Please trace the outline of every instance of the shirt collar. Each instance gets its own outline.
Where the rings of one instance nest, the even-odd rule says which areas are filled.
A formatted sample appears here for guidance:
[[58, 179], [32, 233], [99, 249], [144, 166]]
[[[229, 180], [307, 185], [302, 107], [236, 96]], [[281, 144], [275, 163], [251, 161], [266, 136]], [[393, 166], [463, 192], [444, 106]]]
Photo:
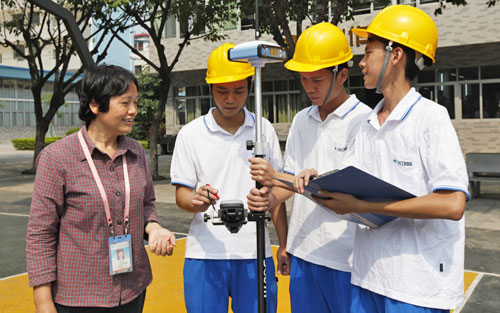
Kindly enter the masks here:
[[[337, 108], [331, 113], [328, 116], [325, 120], [329, 119], [330, 117], [334, 115], [342, 119], [344, 118], [355, 109], [360, 102], [355, 95], [350, 95], [348, 99], [344, 102]], [[317, 120], [318, 121], [322, 122], [320, 117], [319, 106], [313, 104], [307, 112], [307, 115]]]
[[[122, 135], [117, 137], [117, 148], [115, 153], [115, 157], [125, 154], [129, 151], [135, 155], [139, 155], [141, 151], [138, 150], [138, 145], [134, 145]], [[102, 154], [106, 154], [99, 149], [92, 140], [88, 134], [86, 125], [81, 127], [83, 137], [89, 149], [90, 155], [92, 155], [96, 149]], [[85, 154], [80, 146], [79, 140], [78, 143], [80, 154], [80, 161], [86, 160]]]
[[[228, 132], [218, 125], [213, 115], [214, 110], [217, 108], [213, 107], [212, 107], [207, 114], [203, 116], [203, 119], [204, 123], [209, 130], [213, 132], [219, 132], [228, 133]], [[253, 113], [249, 112], [246, 108], [247, 107], [243, 107], [244, 117], [245, 115], [244, 121], [240, 129], [243, 127], [254, 127], [255, 123], [255, 117]], [[238, 130], [236, 133], [240, 132]]]
[[[411, 88], [405, 96], [403, 97], [390, 114], [385, 122], [391, 121], [402, 122], [411, 112], [414, 106], [419, 102], [422, 97], [421, 94], [416, 91], [415, 88]], [[372, 124], [374, 123], [378, 123], [377, 115], [384, 106], [385, 101], [386, 100], [382, 99], [368, 116], [368, 122]]]

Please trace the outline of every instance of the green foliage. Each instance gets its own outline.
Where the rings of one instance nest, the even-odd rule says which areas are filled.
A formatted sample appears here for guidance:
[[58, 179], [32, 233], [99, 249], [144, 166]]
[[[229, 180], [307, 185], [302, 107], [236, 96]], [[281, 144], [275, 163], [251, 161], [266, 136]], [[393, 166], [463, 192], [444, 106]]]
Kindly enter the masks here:
[[148, 149], [149, 149], [149, 142], [146, 140], [138, 140], [138, 142], [142, 145], [145, 150]]
[[66, 131], [65, 135], [67, 136], [79, 131], [80, 129], [80, 127], [73, 127]]
[[[19, 138], [17, 139], [12, 139], [11, 141], [16, 150], [34, 150], [35, 144], [35, 138]], [[61, 139], [63, 137], [47, 137], [49, 138], [45, 138], [45, 146], [46, 146], [57, 141]]]
[[[230, 22], [236, 23], [238, 18], [238, 2], [233, 0], [209, 0], [205, 1], [195, 0], [145, 0], [141, 1], [121, 0], [108, 0], [116, 7], [120, 7], [126, 12], [133, 17], [134, 22], [141, 25], [145, 22], [150, 22], [155, 34], [162, 34], [167, 26], [165, 22], [167, 18], [174, 16], [181, 24], [182, 32], [186, 31], [187, 36], [191, 39], [202, 38], [205, 40], [219, 40], [225, 38], [221, 33], [225, 23]], [[150, 34], [151, 38], [154, 39], [149, 29], [145, 27]]]
[[[18, 138], [16, 139], [12, 139], [11, 141], [16, 150], [34, 150], [35, 144], [35, 138]], [[48, 137], [46, 138], [45, 139], [45, 146], [46, 146], [59, 140], [63, 138], [64, 137]], [[149, 149], [149, 142], [145, 140], [138, 140], [138, 142], [142, 145], [144, 149]], [[73, 128], [68, 131], [75, 129], [77, 130], [75, 132], [79, 130], [79, 128]]]
[[[137, 140], [147, 140], [149, 137], [154, 114], [158, 107], [158, 89], [160, 85], [160, 80], [158, 74], [154, 73], [150, 73], [149, 69], [146, 69], [140, 73], [138, 77], [139, 91], [138, 112], [135, 118], [133, 128], [129, 136]], [[164, 118], [162, 118], [163, 122], [160, 128], [160, 135], [164, 127]]]

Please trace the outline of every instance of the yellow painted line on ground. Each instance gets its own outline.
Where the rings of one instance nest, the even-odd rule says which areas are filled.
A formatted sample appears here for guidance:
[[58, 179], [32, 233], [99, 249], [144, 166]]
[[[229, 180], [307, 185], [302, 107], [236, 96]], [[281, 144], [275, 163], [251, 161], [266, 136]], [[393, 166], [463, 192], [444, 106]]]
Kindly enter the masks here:
[[463, 308], [472, 294], [475, 288], [478, 284], [484, 275], [484, 273], [473, 272], [469, 272], [467, 271], [465, 272], [464, 273], [464, 297], [462, 305], [460, 306], [455, 310], [451, 310], [450, 313], [460, 313]]
[[[144, 313], [158, 313], [167, 312], [184, 313], [186, 312], [184, 304], [182, 271], [184, 262], [185, 246], [186, 240], [185, 238], [177, 240], [177, 245], [172, 256], [168, 257], [164, 257], [153, 255], [148, 251], [153, 273], [153, 283], [148, 287], [144, 311]], [[21, 274], [19, 275], [0, 279], [0, 313], [27, 313], [34, 312], [35, 309], [33, 304], [32, 291], [28, 284], [28, 278], [27, 274]], [[288, 291], [289, 281], [289, 276], [279, 276], [278, 289], [278, 313], [286, 313], [290, 312], [290, 300]], [[465, 271], [464, 276], [465, 301], [467, 301], [476, 286], [484, 274], [482, 273]], [[274, 256], [278, 247], [273, 247]], [[459, 313], [462, 308], [458, 308], [454, 313]]]
[[[162, 257], [150, 254], [149, 255], [153, 273], [153, 281], [147, 291], [144, 313], [158, 313], [165, 312], [186, 313], [184, 302], [183, 287], [183, 269], [186, 239], [184, 238], [177, 241], [177, 245], [172, 256], [168, 257]], [[278, 312], [290, 312], [290, 300], [288, 291], [289, 281], [289, 276], [280, 276], [278, 278]], [[273, 247], [273, 255], [276, 254], [277, 247]], [[230, 308], [228, 312], [233, 312]]]
[[468, 290], [471, 285], [478, 275], [478, 273], [470, 272], [465, 272], [464, 275], [464, 293], [467, 293]]
[[0, 312], [5, 313], [22, 313], [35, 312], [35, 308], [32, 295], [32, 290], [29, 286], [27, 273], [21, 275], [15, 276], [0, 280], [0, 301]]

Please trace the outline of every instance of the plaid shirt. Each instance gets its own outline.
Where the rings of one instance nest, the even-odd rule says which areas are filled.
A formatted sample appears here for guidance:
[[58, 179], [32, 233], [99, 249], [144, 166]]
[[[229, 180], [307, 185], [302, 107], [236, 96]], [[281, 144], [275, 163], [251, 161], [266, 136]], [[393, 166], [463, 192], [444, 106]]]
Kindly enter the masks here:
[[107, 195], [116, 236], [123, 234], [123, 223], [125, 199], [125, 190], [122, 161], [122, 155], [127, 155], [130, 184], [130, 221], [129, 230], [132, 240], [133, 262], [133, 272], [111, 276], [109, 272], [108, 239], [110, 235], [107, 225], [103, 202], [76, 133], [46, 147], [40, 154], [37, 161], [37, 173], [35, 179], [26, 241], [27, 265], [30, 286], [36, 286], [52, 282], [52, 294], [55, 302], [67, 306], [113, 307], [129, 302], [141, 294], [152, 281], [152, 275], [148, 257], [143, 244], [145, 224], [150, 221], [159, 221], [154, 204], [155, 198], [152, 181], [144, 150], [138, 142], [125, 136], [119, 136], [114, 160], [99, 150], [89, 137], [85, 127], [83, 127], [83, 135], [93, 159]]

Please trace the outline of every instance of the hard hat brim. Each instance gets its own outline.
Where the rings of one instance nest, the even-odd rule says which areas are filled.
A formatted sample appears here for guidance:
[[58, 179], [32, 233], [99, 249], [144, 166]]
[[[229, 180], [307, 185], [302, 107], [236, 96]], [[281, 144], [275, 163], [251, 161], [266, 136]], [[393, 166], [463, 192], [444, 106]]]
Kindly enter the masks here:
[[253, 72], [251, 75], [242, 75], [226, 76], [222, 77], [206, 78], [206, 83], [209, 84], [217, 84], [234, 82], [244, 80], [254, 75], [254, 69]]
[[368, 38], [369, 34], [370, 34], [366, 29], [358, 28], [353, 28], [352, 31], [355, 34], [359, 37], [364, 38]]
[[345, 63], [352, 59], [353, 55], [351, 51], [349, 51], [350, 53], [346, 55], [341, 58], [337, 58], [334, 62], [330, 62], [321, 64], [312, 64], [299, 62], [294, 59], [289, 60], [284, 64], [285, 68], [292, 71], [299, 72], [314, 72], [319, 70], [328, 68]]
[[314, 72], [322, 69], [326, 67], [322, 65], [314, 65], [298, 62], [292, 59], [287, 62], [284, 65], [286, 69], [297, 72]]

